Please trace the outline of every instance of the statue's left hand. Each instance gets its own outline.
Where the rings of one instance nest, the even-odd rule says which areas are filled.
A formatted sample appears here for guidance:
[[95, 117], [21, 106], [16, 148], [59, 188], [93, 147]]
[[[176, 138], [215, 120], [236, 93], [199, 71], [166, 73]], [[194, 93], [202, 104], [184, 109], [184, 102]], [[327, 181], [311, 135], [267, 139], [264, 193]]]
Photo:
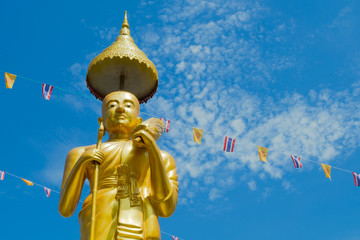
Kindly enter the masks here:
[[147, 131], [146, 132], [146, 128], [140, 128], [142, 129], [137, 129], [137, 131], [134, 131], [133, 135], [132, 136], [133, 142], [135, 146], [140, 147], [145, 147], [149, 144], [156, 143], [156, 142], [152, 134]]

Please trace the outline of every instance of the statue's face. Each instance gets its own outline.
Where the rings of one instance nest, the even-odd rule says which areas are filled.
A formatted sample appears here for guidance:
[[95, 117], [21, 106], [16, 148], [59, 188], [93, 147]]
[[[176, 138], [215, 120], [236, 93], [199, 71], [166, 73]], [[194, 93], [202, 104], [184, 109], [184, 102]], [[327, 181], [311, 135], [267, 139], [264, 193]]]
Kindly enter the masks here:
[[106, 130], [110, 133], [115, 133], [130, 134], [135, 127], [143, 121], [139, 116], [139, 101], [132, 93], [120, 91], [108, 94], [103, 101], [102, 108], [102, 114], [104, 119], [104, 123]]

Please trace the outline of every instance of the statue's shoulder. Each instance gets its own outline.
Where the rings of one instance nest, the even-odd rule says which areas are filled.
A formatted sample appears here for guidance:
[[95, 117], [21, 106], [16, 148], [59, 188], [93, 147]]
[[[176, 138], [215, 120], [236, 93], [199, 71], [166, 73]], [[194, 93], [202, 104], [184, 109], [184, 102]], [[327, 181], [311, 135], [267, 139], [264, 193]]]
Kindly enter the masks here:
[[172, 155], [165, 151], [162, 150], [160, 151], [166, 168], [175, 168], [176, 166], [174, 158], [173, 159]]
[[83, 146], [75, 148], [69, 151], [68, 156], [68, 158], [75, 158], [80, 155], [87, 150], [94, 149], [95, 147], [95, 145], [91, 145], [87, 146]]

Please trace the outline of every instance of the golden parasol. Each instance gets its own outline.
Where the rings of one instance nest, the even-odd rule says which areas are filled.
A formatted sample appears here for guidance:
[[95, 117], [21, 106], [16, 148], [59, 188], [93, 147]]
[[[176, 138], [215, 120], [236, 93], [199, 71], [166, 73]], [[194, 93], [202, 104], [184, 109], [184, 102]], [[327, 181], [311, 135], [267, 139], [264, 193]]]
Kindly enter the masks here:
[[157, 71], [154, 65], [140, 49], [135, 44], [130, 34], [129, 25], [127, 19], [127, 12], [125, 12], [125, 16], [120, 33], [115, 42], [92, 60], [89, 66], [86, 79], [87, 85], [93, 95], [97, 98], [101, 100], [108, 94], [114, 91], [125, 91], [133, 93], [138, 99], [140, 103], [144, 103], [153, 96], [157, 89], [158, 83], [158, 78]]

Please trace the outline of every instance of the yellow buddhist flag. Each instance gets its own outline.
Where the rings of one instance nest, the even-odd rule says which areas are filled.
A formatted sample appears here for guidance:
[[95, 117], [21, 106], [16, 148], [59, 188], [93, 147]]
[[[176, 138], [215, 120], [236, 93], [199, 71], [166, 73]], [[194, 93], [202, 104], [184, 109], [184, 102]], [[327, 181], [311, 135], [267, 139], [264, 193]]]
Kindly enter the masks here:
[[34, 183], [28, 180], [21, 178], [27, 185], [32, 186], [34, 185]]
[[14, 83], [16, 78], [16, 75], [15, 75], [8, 73], [5, 72], [5, 76], [6, 88], [8, 88], [12, 89]]
[[330, 177], [331, 171], [331, 166], [325, 164], [321, 164], [322, 167], [325, 173], [326, 177], [330, 179], [331, 181], [331, 175]]
[[198, 142], [196, 143], [201, 144], [201, 142], [203, 134], [203, 130], [202, 129], [194, 128], [193, 126], [193, 132], [194, 142]]
[[259, 146], [258, 145], [258, 150], [260, 161], [268, 162], [267, 161], [267, 156], [268, 148], [263, 147]]

